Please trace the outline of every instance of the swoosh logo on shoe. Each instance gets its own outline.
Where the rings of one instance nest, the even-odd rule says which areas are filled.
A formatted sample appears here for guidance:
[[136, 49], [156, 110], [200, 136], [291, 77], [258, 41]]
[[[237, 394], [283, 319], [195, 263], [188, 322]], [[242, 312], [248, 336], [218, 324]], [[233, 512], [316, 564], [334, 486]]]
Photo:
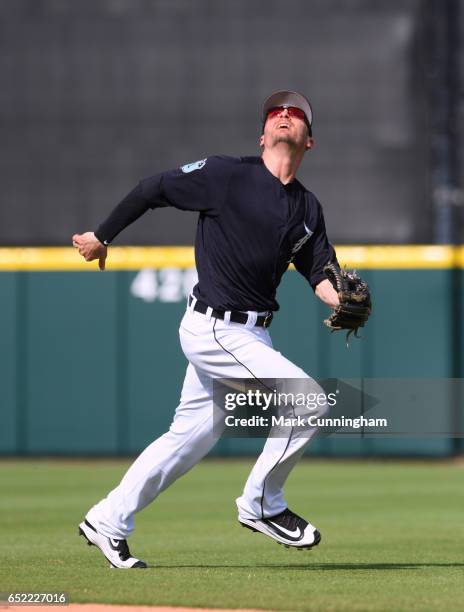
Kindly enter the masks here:
[[294, 530], [292, 531], [288, 530], [281, 526], [276, 524], [269, 520], [267, 522], [270, 524], [279, 531], [290, 538], [299, 539], [302, 537], [303, 533], [300, 527], [298, 527]]
[[118, 550], [119, 546], [119, 540], [115, 539], [114, 539], [109, 538], [109, 539], [111, 546], [114, 550]]

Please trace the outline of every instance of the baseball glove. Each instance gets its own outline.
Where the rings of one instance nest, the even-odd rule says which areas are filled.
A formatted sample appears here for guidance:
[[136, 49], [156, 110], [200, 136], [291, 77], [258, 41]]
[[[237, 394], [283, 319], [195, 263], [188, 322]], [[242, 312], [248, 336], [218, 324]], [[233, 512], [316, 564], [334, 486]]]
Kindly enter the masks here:
[[337, 263], [330, 262], [324, 268], [325, 273], [338, 294], [340, 305], [334, 308], [332, 314], [324, 322], [332, 331], [343, 330], [348, 330], [346, 338], [348, 344], [349, 335], [353, 333], [358, 338], [357, 332], [359, 328], [364, 326], [370, 315], [372, 307], [368, 284], [358, 276], [355, 271], [351, 272], [340, 269]]

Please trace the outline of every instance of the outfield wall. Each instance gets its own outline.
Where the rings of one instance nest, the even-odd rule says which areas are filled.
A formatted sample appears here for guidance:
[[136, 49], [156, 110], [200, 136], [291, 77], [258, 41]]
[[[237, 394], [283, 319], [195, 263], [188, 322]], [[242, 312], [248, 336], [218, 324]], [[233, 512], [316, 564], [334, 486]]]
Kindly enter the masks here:
[[[1, 393], [0, 454], [128, 455], [136, 453], [167, 429], [179, 397], [186, 361], [179, 346], [177, 328], [185, 307], [185, 298], [194, 280], [193, 250], [189, 248], [112, 247], [106, 273], [98, 272], [96, 263], [84, 264], [72, 248], [0, 249], [0, 286], [2, 351], [0, 355]], [[454, 311], [463, 304], [464, 249], [441, 246], [377, 247], [338, 247], [340, 262], [358, 269], [371, 286], [374, 299], [374, 312], [359, 341], [353, 340], [347, 350], [342, 334], [330, 334], [322, 322], [328, 312], [299, 274], [292, 270], [285, 275], [277, 297], [281, 307], [270, 329], [275, 347], [315, 377], [353, 378], [357, 377], [434, 378], [463, 376], [461, 356], [464, 342]], [[463, 441], [441, 438], [343, 440], [337, 437], [313, 441], [310, 454], [382, 455], [390, 454], [444, 456], [464, 451]], [[263, 440], [220, 440], [213, 453], [226, 456], [256, 452]], [[456, 416], [455, 407], [447, 405], [439, 407], [450, 426]]]

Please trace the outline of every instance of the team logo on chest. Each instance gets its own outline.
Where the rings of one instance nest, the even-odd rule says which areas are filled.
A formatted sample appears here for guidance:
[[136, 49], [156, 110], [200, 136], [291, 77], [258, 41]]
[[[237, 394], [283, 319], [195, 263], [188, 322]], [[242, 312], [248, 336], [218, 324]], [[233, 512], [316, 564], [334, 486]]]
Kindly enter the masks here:
[[312, 235], [313, 233], [307, 226], [305, 222], [304, 223], [305, 235], [298, 240], [293, 246], [291, 252], [291, 256], [289, 260], [289, 263], [291, 263], [297, 253], [309, 239]]

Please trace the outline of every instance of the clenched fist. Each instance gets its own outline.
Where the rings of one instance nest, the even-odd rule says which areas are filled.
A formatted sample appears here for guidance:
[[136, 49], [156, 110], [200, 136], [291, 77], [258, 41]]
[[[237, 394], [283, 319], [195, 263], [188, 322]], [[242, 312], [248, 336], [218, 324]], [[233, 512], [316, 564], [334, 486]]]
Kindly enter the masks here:
[[77, 248], [79, 252], [84, 258], [87, 261], [99, 260], [99, 266], [100, 270], [105, 270], [105, 261], [107, 257], [107, 247], [105, 246], [98, 240], [93, 232], [85, 232], [87, 233], [73, 235], [72, 240], [73, 246]]

